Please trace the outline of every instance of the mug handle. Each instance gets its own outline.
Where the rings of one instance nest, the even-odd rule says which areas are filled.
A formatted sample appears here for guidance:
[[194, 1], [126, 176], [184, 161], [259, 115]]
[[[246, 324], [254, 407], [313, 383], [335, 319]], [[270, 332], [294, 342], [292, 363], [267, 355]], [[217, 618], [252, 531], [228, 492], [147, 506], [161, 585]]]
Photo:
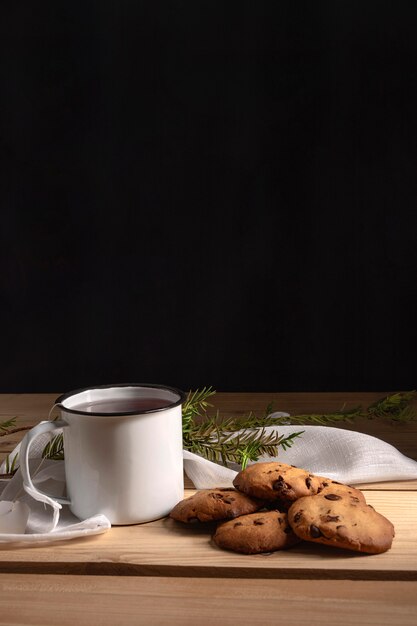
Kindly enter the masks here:
[[56, 509], [60, 509], [62, 504], [71, 504], [70, 499], [63, 497], [59, 497], [47, 494], [37, 489], [34, 485], [30, 476], [29, 463], [29, 453], [31, 445], [36, 438], [44, 433], [53, 431], [68, 426], [67, 422], [63, 420], [56, 420], [52, 421], [47, 421], [39, 424], [27, 432], [21, 443], [20, 452], [20, 468], [23, 480], [23, 484], [24, 490], [36, 500], [46, 503]]

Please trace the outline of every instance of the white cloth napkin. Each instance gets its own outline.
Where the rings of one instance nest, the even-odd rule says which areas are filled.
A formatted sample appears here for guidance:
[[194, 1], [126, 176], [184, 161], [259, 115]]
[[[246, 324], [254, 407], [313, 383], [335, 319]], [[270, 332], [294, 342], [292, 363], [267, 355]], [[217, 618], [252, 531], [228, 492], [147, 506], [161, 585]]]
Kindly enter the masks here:
[[[0, 515], [0, 543], [11, 542], [38, 543], [67, 540], [72, 538], [99, 534], [107, 531], [112, 526], [105, 515], [99, 514], [84, 520], [80, 520], [71, 513], [68, 506], [62, 506], [55, 503], [51, 506], [35, 499], [24, 490], [20, 467], [12, 479], [7, 480], [0, 480], [0, 501], [20, 502], [27, 506], [28, 518], [24, 532], [4, 532]], [[65, 469], [63, 461], [54, 461], [41, 458], [43, 449], [50, 439], [50, 435], [46, 434], [39, 437], [33, 442], [30, 452], [30, 471], [34, 485], [51, 495], [60, 496], [65, 495]], [[10, 455], [11, 460], [19, 453], [20, 443]], [[0, 473], [5, 473], [6, 466], [4, 461], [0, 468]], [[16, 511], [16, 525], [18, 528], [20, 520]], [[53, 435], [59, 434], [58, 429]]]
[[[276, 460], [307, 469], [311, 472], [350, 484], [365, 482], [417, 479], [417, 462], [401, 453], [393, 446], [375, 437], [361, 433], [334, 427], [282, 425], [278, 427], [266, 427], [267, 432], [278, 430], [279, 434], [285, 436], [303, 430], [303, 434], [295, 439], [292, 447], [285, 450], [279, 448], [279, 457], [261, 457], [260, 461]], [[38, 543], [63, 540], [106, 532], [112, 526], [107, 518], [99, 514], [86, 520], [80, 520], [71, 514], [67, 505], [52, 507], [36, 500], [24, 491], [19, 469], [11, 480], [0, 481], [0, 501], [20, 502], [28, 507], [28, 520], [24, 532], [11, 533], [1, 531], [1, 514], [0, 519], [0, 542], [13, 542]], [[48, 493], [58, 496], [65, 494], [65, 470], [63, 461], [41, 460], [41, 453], [51, 436], [47, 434], [38, 438], [31, 447], [31, 473], [34, 484]], [[231, 486], [239, 467], [232, 465], [226, 467], [211, 462], [184, 449], [183, 455], [185, 472], [197, 489]], [[11, 460], [20, 448], [19, 444], [10, 455]], [[5, 463], [3, 463], [0, 472], [5, 473]]]

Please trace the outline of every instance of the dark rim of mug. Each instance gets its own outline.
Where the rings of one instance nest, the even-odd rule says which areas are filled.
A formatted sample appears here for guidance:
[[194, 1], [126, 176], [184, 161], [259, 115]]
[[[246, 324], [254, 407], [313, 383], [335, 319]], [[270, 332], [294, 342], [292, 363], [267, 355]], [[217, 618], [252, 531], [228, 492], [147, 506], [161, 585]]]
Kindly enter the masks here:
[[[187, 397], [187, 393], [177, 388], [165, 385], [146, 383], [122, 383], [120, 384], [112, 384], [98, 385], [77, 389], [63, 394], [55, 400], [55, 405], [69, 413], [92, 416], [123, 416], [144, 414], [162, 411], [175, 407], [183, 403]], [[124, 388], [122, 387], [138, 387], [152, 389], [157, 389], [166, 390], [178, 395], [178, 400], [174, 401], [169, 405], [145, 410], [141, 410], [120, 412], [91, 412], [81, 411], [64, 406], [63, 403], [66, 399], [83, 392], [98, 389]]]

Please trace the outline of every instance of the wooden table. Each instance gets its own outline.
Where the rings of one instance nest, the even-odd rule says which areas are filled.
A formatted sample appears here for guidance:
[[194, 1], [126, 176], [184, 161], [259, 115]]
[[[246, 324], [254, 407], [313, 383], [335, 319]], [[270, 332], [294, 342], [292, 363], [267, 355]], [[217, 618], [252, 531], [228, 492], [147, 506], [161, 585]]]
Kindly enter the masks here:
[[[363, 555], [312, 544], [303, 544], [286, 551], [250, 556], [235, 554], [218, 549], [211, 542], [211, 526], [183, 526], [167, 518], [138, 526], [114, 527], [103, 535], [36, 547], [4, 545], [0, 547], [0, 624], [104, 624], [234, 624], [336, 624], [415, 625], [417, 621], [417, 542], [415, 530], [417, 518], [417, 480], [404, 482], [361, 485], [368, 502], [395, 524], [396, 534], [392, 550], [380, 555]], [[338, 410], [344, 403], [367, 404], [380, 397], [382, 393], [356, 394], [219, 394], [213, 398], [213, 403], [224, 416], [245, 414], [250, 410], [262, 412], [272, 399], [276, 408], [293, 413]], [[29, 426], [46, 418], [57, 394], [0, 395], [0, 419], [17, 415], [17, 426]], [[407, 455], [417, 459], [417, 423], [395, 424], [373, 422], [342, 426], [369, 432], [393, 444]], [[20, 431], [0, 439], [0, 454], [4, 458], [25, 432]], [[192, 485], [187, 484], [186, 494], [193, 493]]]

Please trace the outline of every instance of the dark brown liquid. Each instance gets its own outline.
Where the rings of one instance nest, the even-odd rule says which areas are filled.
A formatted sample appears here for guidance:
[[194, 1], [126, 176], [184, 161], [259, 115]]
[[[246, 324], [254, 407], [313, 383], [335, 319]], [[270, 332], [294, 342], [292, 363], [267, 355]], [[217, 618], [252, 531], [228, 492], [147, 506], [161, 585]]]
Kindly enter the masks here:
[[172, 404], [173, 402], [169, 400], [153, 397], [140, 397], [136, 398], [103, 399], [90, 402], [81, 403], [73, 407], [74, 410], [89, 413], [113, 413], [117, 414], [129, 412], [142, 412], [166, 407]]

